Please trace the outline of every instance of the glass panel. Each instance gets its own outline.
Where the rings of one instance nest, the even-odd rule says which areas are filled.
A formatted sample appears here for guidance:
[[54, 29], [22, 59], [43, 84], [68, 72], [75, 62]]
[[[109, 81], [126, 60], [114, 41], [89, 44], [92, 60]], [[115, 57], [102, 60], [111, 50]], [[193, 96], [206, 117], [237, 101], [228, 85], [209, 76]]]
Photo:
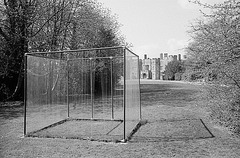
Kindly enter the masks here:
[[61, 120], [67, 118], [67, 108], [66, 104], [67, 96], [66, 94], [67, 90], [67, 84], [66, 61], [60, 59], [62, 54], [60, 53], [54, 55], [54, 59], [50, 59], [45, 53], [42, 57], [38, 56], [27, 55], [27, 92], [26, 115], [27, 113], [26, 120], [27, 132], [31, 132], [35, 130], [38, 130]]
[[[43, 137], [66, 137], [94, 139], [98, 140], [103, 139], [124, 139], [124, 135], [127, 137], [135, 127], [139, 121], [140, 117], [140, 100], [139, 81], [138, 56], [126, 49], [125, 58], [123, 53], [125, 48], [119, 47], [115, 48], [110, 48], [70, 51], [38, 53], [32, 53], [27, 55], [27, 85], [26, 120], [27, 134], [35, 131], [35, 136], [41, 135]], [[125, 87], [124, 84], [124, 67], [125, 69]], [[124, 89], [125, 91], [125, 102], [124, 99]], [[124, 102], [125, 104], [125, 112], [124, 109]]]
[[131, 52], [127, 49], [126, 48], [125, 55], [125, 63], [126, 67], [125, 76], [126, 74], [125, 81], [126, 87], [125, 91], [126, 95], [125, 99], [126, 113], [125, 112], [126, 118], [125, 134], [127, 137], [136, 126], [139, 122], [140, 118], [140, 91], [139, 87], [140, 83], [139, 76], [138, 56], [137, 56]]
[[69, 86], [69, 117], [74, 118], [81, 118], [90, 119], [91, 117], [91, 98], [90, 75], [90, 71], [91, 67], [89, 58], [78, 58], [80, 59], [72, 60], [68, 60], [68, 68], [69, 76], [68, 74]]

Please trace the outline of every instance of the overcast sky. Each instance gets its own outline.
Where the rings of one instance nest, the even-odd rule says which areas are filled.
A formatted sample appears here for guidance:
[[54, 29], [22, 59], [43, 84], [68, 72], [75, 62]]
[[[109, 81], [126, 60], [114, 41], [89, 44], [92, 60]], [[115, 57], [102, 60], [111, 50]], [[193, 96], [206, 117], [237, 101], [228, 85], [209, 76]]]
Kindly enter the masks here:
[[[144, 54], [148, 54], [149, 58], [158, 57], [161, 52], [166, 52], [170, 54], [176, 54], [183, 53], [182, 49], [189, 42], [189, 37], [186, 31], [189, 30], [190, 23], [193, 23], [196, 18], [200, 17], [201, 13], [199, 11], [200, 7], [194, 4], [188, 2], [188, 0], [97, 0], [103, 4], [103, 6], [110, 9], [113, 14], [117, 14], [119, 23], [123, 25], [121, 29], [122, 34], [126, 37], [126, 41], [133, 44], [132, 50], [142, 58]], [[201, 2], [206, 3], [212, 4], [222, 2], [225, 0], [201, 0]]]

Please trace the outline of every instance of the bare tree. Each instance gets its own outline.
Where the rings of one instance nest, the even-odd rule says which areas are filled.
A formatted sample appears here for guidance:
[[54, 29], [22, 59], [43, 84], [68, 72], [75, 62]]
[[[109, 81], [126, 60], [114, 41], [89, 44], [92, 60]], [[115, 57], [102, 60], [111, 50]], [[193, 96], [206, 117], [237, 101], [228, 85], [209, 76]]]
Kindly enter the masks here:
[[[92, 47], [104, 46], [101, 42], [105, 42], [105, 46], [111, 46], [117, 45], [124, 42], [118, 32], [119, 25], [116, 20], [107, 9], [104, 9], [101, 4], [91, 0], [10, 0], [4, 0], [0, 5], [0, 36], [1, 42], [0, 50], [1, 55], [0, 80], [0, 92], [7, 95], [1, 95], [1, 100], [5, 98], [23, 97], [23, 54], [29, 51], [47, 51], [69, 49], [89, 48]], [[103, 32], [112, 36], [108, 38], [110, 36], [102, 36]], [[106, 42], [106, 40], [111, 40], [116, 42]]]
[[[213, 14], [209, 15], [204, 14], [205, 20], [199, 20], [196, 25], [192, 25], [192, 29], [190, 32], [192, 36], [192, 42], [188, 45], [187, 51], [191, 61], [195, 61], [195, 68], [203, 70], [205, 77], [210, 77], [207, 75], [214, 73], [218, 74], [218, 77], [224, 77], [224, 80], [217, 80], [224, 82], [232, 83], [233, 78], [226, 76], [226, 68], [230, 65], [240, 60], [240, 56], [239, 52], [240, 48], [240, 44], [239, 40], [240, 34], [239, 22], [240, 18], [240, 3], [233, 0], [232, 1], [228, 1], [222, 4], [213, 6], [207, 5], [213, 9]], [[206, 7], [206, 3], [204, 6]]]
[[192, 29], [190, 32], [192, 36], [192, 42], [188, 45], [187, 51], [189, 56], [188, 61], [189, 64], [187, 69], [197, 70], [201, 73], [200, 77], [204, 77], [210, 83], [205, 94], [209, 104], [212, 111], [211, 116], [219, 122], [233, 130], [235, 132], [240, 133], [240, 99], [239, 101], [240, 95], [240, 2], [234, 0], [230, 0], [218, 5], [212, 5], [202, 4], [198, 1], [194, 2], [206, 7], [212, 9], [212, 14], [204, 14], [204, 20], [200, 20], [194, 25], [192, 25]]

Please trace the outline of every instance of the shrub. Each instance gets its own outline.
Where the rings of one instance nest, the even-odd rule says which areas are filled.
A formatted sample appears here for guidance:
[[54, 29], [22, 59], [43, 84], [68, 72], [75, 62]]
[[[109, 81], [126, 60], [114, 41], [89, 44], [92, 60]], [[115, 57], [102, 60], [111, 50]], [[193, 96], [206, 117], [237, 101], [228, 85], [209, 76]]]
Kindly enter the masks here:
[[232, 132], [240, 134], [240, 90], [232, 86], [220, 85], [209, 85], [209, 86], [206, 90], [207, 94], [208, 104], [210, 108], [211, 112], [211, 117], [215, 122], [219, 123], [219, 124], [229, 128]]
[[202, 72], [189, 70], [187, 70], [181, 75], [181, 79], [187, 81], [195, 81], [202, 80], [203, 79]]
[[175, 74], [177, 73], [181, 73], [185, 70], [184, 65], [182, 61], [174, 60], [172, 61], [171, 61], [167, 64], [164, 72], [165, 76], [164, 79], [169, 80], [176, 80], [175, 78]]
[[182, 80], [182, 74], [184, 73], [176, 73], [175, 76], [175, 80], [178, 81]]

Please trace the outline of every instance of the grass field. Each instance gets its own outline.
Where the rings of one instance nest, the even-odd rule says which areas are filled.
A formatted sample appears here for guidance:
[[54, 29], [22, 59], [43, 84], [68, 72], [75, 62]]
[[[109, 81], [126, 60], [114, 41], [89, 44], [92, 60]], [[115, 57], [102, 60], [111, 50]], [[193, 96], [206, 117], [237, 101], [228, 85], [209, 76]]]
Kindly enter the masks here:
[[230, 134], [226, 129], [212, 124], [208, 117], [209, 115], [208, 109], [205, 105], [206, 100], [201, 97], [201, 85], [180, 82], [162, 81], [141, 81], [142, 117], [148, 121], [136, 132], [128, 143], [111, 143], [72, 139], [53, 138], [22, 138], [23, 132], [23, 107], [18, 103], [1, 104], [0, 111], [0, 157], [32, 157], [50, 157], [57, 158], [61, 157], [65, 158], [72, 157], [137, 157], [217, 157], [239, 157], [240, 153], [240, 139]]

